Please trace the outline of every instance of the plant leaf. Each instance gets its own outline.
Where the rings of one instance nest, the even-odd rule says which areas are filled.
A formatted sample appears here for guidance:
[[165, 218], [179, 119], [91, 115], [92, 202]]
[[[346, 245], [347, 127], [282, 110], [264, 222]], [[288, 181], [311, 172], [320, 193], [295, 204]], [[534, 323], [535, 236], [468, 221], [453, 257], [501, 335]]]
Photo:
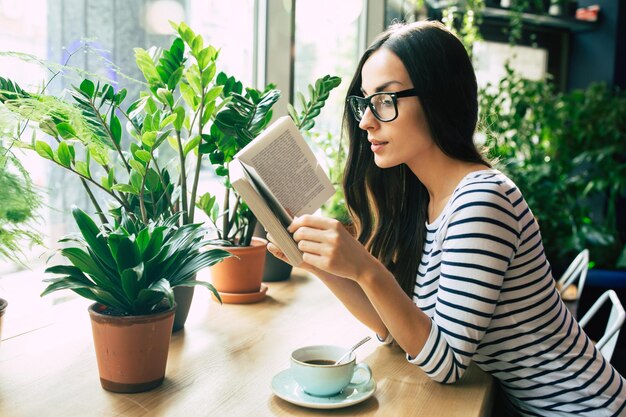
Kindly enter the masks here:
[[114, 141], [117, 145], [119, 147], [121, 143], [122, 131], [121, 123], [119, 119], [115, 114], [114, 112], [111, 112], [110, 125], [110, 129], [112, 137]]
[[70, 152], [67, 143], [63, 141], [59, 143], [57, 151], [57, 159], [59, 163], [65, 167], [69, 168], [71, 165], [71, 157]]
[[54, 153], [52, 149], [49, 144], [43, 141], [36, 141], [35, 146], [35, 151], [41, 156], [45, 158], [50, 160], [54, 160]]
[[184, 149], [183, 154], [185, 156], [192, 150], [196, 148], [199, 144], [201, 140], [201, 136], [196, 136], [190, 140], [184, 145]]
[[81, 83], [79, 88], [82, 91], [90, 98], [94, 97], [95, 86], [93, 82], [92, 81], [88, 79], [84, 79]]
[[151, 158], [151, 153], [142, 149], [138, 149], [140, 150], [135, 151], [134, 155], [142, 161], [146, 163], [150, 162]]

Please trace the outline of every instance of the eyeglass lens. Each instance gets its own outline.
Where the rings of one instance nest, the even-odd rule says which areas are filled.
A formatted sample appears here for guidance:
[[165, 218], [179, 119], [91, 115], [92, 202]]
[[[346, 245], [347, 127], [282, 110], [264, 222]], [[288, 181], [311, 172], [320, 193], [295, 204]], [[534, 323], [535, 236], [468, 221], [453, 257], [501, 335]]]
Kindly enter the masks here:
[[379, 94], [375, 94], [367, 98], [357, 97], [351, 97], [350, 104], [355, 117], [359, 121], [362, 119], [366, 110], [369, 105], [375, 117], [382, 121], [387, 121], [395, 118], [397, 110], [393, 96], [390, 94], [383, 93]]

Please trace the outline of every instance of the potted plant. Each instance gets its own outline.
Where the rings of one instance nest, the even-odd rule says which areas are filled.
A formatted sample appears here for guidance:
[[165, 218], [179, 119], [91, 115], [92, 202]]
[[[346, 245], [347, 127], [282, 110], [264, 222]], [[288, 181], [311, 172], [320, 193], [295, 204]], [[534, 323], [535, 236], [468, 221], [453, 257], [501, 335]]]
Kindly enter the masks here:
[[[218, 51], [211, 45], [205, 47], [202, 37], [196, 34], [184, 23], [173, 24], [176, 34], [168, 50], [134, 48], [136, 62], [144, 77], [148, 88], [127, 107], [123, 105], [126, 97], [126, 89], [116, 91], [111, 85], [98, 83], [85, 79], [70, 91], [71, 101], [44, 93], [30, 94], [9, 80], [0, 79], [0, 102], [26, 123], [30, 123], [51, 136], [57, 144], [55, 149], [45, 141], [35, 140], [25, 145], [61, 167], [79, 176], [103, 224], [120, 217], [122, 209], [146, 223], [150, 220], [180, 212], [179, 225], [194, 223], [197, 206], [208, 214], [216, 227], [220, 244], [243, 247], [250, 246], [256, 221], [245, 204], [234, 192], [228, 181], [228, 163], [234, 155], [268, 124], [272, 116], [271, 109], [281, 94], [271, 85], [262, 90], [245, 88], [233, 77], [217, 72]], [[311, 128], [329, 93], [340, 82], [337, 77], [326, 76], [309, 88], [311, 96], [308, 103], [301, 94], [301, 113], [291, 115], [303, 131]], [[217, 175], [224, 179], [225, 190], [224, 205], [215, 205], [215, 196], [208, 194], [198, 197], [199, 176], [203, 158], [207, 153]], [[94, 188], [109, 196], [114, 205], [108, 216], [92, 193]], [[174, 161], [164, 162], [158, 157], [165, 143], [171, 145], [175, 153]], [[176, 317], [188, 309], [191, 297], [188, 303], [180, 302]], [[260, 252], [265, 253], [264, 243], [259, 240]], [[125, 123], [128, 135], [124, 135], [122, 119]]]
[[99, 227], [88, 215], [78, 208], [73, 208], [72, 213], [81, 235], [64, 238], [62, 242], [70, 242], [72, 246], [61, 249], [59, 253], [70, 261], [71, 265], [59, 265], [48, 268], [45, 272], [60, 275], [46, 280], [49, 284], [42, 294], [46, 295], [59, 290], [70, 289], [79, 295], [95, 302], [89, 308], [101, 384], [104, 389], [115, 392], [138, 392], [151, 389], [161, 384], [164, 377], [175, 307], [173, 287], [203, 285], [219, 297], [211, 284], [195, 279], [196, 272], [229, 256], [227, 252], [220, 250], [200, 251], [210, 242], [204, 239], [206, 232], [199, 224], [178, 225], [180, 213], [164, 219], [151, 220], [146, 223], [123, 212], [117, 222]]
[[[541, 226], [543, 240], [548, 257], [558, 273], [584, 248], [590, 249], [593, 265], [613, 269], [626, 267], [626, 237], [620, 234], [618, 205], [626, 196], [626, 144], [623, 140], [626, 128], [623, 123], [626, 112], [626, 95], [603, 84], [593, 84], [584, 90], [577, 90], [567, 93], [556, 93], [550, 81], [526, 81], [508, 67], [506, 76], [495, 89], [486, 88], [481, 94], [481, 107], [485, 126], [489, 126], [486, 143], [490, 157], [499, 159], [500, 165], [526, 193], [526, 197]], [[604, 122], [600, 126], [595, 122], [600, 119]]]
[[[0, 199], [1, 203], [0, 208], [0, 257], [16, 263], [21, 263], [22, 245], [42, 245], [40, 234], [33, 228], [32, 223], [37, 217], [36, 211], [41, 205], [41, 199], [34, 187], [27, 172], [8, 148], [4, 147], [0, 140]], [[5, 299], [0, 298], [0, 340], [3, 319], [8, 303]]]
[[[152, 220], [176, 214], [180, 226], [194, 223], [202, 159], [206, 148], [204, 142], [216, 114], [228, 100], [215, 80], [218, 51], [211, 45], [205, 46], [202, 37], [196, 34], [185, 24], [173, 25], [176, 35], [167, 50], [135, 48], [135, 60], [144, 77], [146, 87], [135, 101], [126, 106], [126, 89], [115, 90], [112, 85], [85, 78], [69, 90], [69, 98], [51, 95], [46, 92], [28, 93], [10, 80], [0, 79], [0, 103], [19, 118], [19, 122], [39, 129], [53, 139], [52, 146], [44, 140], [17, 138], [19, 145], [33, 150], [56, 165], [79, 177], [102, 224], [109, 224], [119, 219], [122, 211], [146, 224]], [[184, 326], [193, 293], [193, 286], [175, 290], [178, 306], [174, 327], [176, 331]], [[111, 209], [105, 210], [97, 199], [96, 191], [108, 198]]]
[[[212, 221], [222, 245], [236, 256], [213, 267], [211, 273], [213, 282], [222, 295], [224, 302], [244, 303], [257, 301], [263, 298], [266, 287], [261, 287], [266, 253], [265, 247], [267, 242], [263, 239], [253, 237], [257, 220], [230, 183], [228, 166], [237, 152], [255, 138], [269, 123], [272, 117], [272, 108], [281, 95], [274, 85], [269, 85], [263, 91], [252, 88], [243, 89], [243, 85], [233, 77], [220, 74], [217, 79], [217, 84], [223, 86], [222, 91], [226, 103], [223, 110], [217, 113], [209, 134], [203, 137], [202, 152], [207, 152], [217, 175], [223, 179], [224, 189], [223, 203], [218, 205], [216, 196], [206, 192], [200, 199], [198, 205]], [[329, 96], [331, 90], [338, 86], [341, 80], [337, 77], [326, 75], [308, 87], [309, 96], [307, 100], [302, 93], [297, 93], [298, 101], [298, 109], [291, 105], [288, 106], [289, 114], [301, 131], [306, 132], [313, 128], [315, 119], [319, 114]]]

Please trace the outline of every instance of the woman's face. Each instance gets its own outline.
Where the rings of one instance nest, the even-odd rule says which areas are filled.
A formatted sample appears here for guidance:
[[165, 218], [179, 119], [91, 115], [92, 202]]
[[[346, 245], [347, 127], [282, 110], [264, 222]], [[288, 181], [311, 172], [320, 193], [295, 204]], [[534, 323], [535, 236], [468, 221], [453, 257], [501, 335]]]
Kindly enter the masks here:
[[[367, 132], [367, 138], [370, 143], [376, 165], [381, 168], [389, 168], [405, 163], [415, 172], [413, 168], [431, 152], [438, 148], [431, 137], [422, 107], [417, 97], [403, 97], [397, 99], [398, 116], [395, 120], [388, 122], [382, 122], [376, 119], [369, 108], [365, 112], [361, 121], [359, 127]], [[396, 92], [412, 88], [413, 84], [402, 62], [396, 54], [385, 48], [381, 48], [370, 56], [364, 64], [361, 73], [362, 81], [361, 90], [365, 97], [378, 92]]]

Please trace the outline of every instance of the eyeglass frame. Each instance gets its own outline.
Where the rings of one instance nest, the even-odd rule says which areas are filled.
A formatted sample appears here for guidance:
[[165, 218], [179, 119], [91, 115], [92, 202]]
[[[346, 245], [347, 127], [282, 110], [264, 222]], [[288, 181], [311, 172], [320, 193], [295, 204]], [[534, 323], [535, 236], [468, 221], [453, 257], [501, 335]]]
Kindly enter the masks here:
[[[357, 122], [361, 121], [363, 117], [359, 117], [355, 110], [354, 106], [352, 105], [351, 100], [355, 100], [358, 102], [366, 101], [367, 106], [370, 110], [375, 118], [381, 122], [390, 122], [394, 120], [398, 117], [397, 98], [414, 97], [418, 96], [417, 90], [414, 88], [409, 89], [403, 90], [396, 92], [379, 92], [372, 94], [367, 97], [362, 97], [354, 95], [348, 96], [346, 100], [353, 116]], [[372, 98], [379, 95], [383, 95], [384, 94], [391, 96], [394, 107], [395, 114], [393, 118], [384, 120], [378, 115], [374, 105], [372, 103]]]

